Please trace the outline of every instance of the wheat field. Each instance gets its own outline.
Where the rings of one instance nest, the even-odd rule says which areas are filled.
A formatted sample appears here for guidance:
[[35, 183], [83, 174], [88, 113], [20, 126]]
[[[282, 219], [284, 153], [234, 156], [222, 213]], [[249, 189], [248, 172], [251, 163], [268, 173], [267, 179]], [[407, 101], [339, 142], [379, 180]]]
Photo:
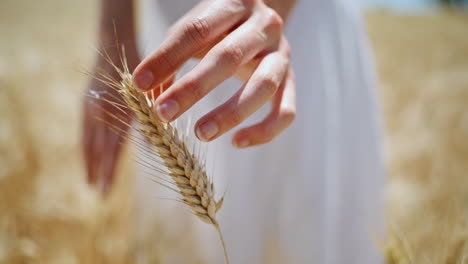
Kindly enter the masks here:
[[[122, 159], [115, 188], [108, 199], [104, 200], [85, 181], [80, 142], [81, 101], [88, 78], [75, 69], [91, 66], [95, 46], [94, 40], [97, 11], [93, 0], [71, 1], [45, 0], [41, 1], [5, 0], [0, 3], [0, 121], [0, 263], [204, 263], [204, 257], [194, 249], [191, 230], [180, 230], [175, 236], [155, 221], [144, 237], [137, 237], [134, 232], [136, 208], [132, 199], [133, 186], [132, 167], [128, 152]], [[386, 155], [389, 174], [387, 217], [390, 229], [388, 241], [382, 246], [391, 263], [468, 263], [463, 261], [467, 248], [468, 231], [466, 215], [468, 211], [468, 74], [468, 15], [448, 11], [422, 15], [399, 15], [381, 11], [374, 11], [367, 14], [368, 27], [381, 83], [380, 98], [385, 119]]]
[[383, 12], [375, 12], [368, 15], [368, 27], [376, 56], [381, 85], [380, 94], [385, 118], [386, 136], [387, 164], [390, 179], [387, 192], [388, 204], [387, 220], [390, 226], [391, 240], [386, 252], [395, 258], [406, 258], [401, 263], [468, 263], [468, 52], [468, 14], [444, 10], [436, 14], [404, 16], [399, 16]]

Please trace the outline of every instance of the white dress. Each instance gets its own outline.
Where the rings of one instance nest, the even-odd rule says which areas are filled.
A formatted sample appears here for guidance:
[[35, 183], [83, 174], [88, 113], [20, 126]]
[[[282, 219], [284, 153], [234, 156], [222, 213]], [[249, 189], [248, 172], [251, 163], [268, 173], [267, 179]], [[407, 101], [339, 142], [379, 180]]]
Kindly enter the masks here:
[[[383, 199], [384, 175], [382, 157], [379, 112], [376, 102], [376, 83], [358, 8], [349, 0], [299, 0], [287, 23], [286, 32], [292, 51], [292, 64], [296, 74], [297, 88], [297, 117], [292, 126], [270, 144], [243, 150], [234, 149], [230, 144], [232, 132], [210, 143], [203, 143], [207, 153], [207, 169], [213, 176], [219, 196], [226, 190], [224, 206], [218, 215], [228, 246], [231, 263], [254, 264], [274, 262], [265, 255], [282, 256], [283, 260], [276, 259], [276, 263], [359, 264], [382, 263], [378, 245], [383, 238]], [[192, 0], [142, 0], [140, 7], [139, 48], [142, 54], [146, 55], [161, 43], [169, 26], [197, 3]], [[229, 98], [242, 84], [236, 80], [228, 80], [210, 94], [186, 114], [195, 120]], [[200, 239], [206, 242], [206, 248], [217, 247], [210, 263], [222, 263], [222, 255], [215, 233], [201, 225]], [[142, 179], [138, 187], [141, 195], [146, 202], [145, 209], [152, 208], [154, 200], [146, 197], [157, 192], [155, 186]], [[246, 125], [260, 120], [269, 108], [265, 107], [241, 125]], [[180, 206], [166, 205], [166, 209], [157, 208], [157, 214], [165, 214], [164, 210], [181, 210]], [[195, 62], [191, 62], [182, 70], [182, 74], [192, 67]]]

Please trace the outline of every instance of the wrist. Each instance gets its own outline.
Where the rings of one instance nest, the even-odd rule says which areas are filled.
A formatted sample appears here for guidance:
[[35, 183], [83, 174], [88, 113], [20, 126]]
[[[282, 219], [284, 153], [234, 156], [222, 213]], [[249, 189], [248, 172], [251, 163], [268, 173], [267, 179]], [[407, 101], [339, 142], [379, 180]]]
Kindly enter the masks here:
[[[137, 50], [134, 18], [134, 0], [101, 0], [101, 12], [98, 41], [101, 50], [105, 51], [112, 61], [116, 63], [120, 63], [122, 48], [124, 45], [127, 60], [130, 70], [133, 70], [139, 62], [139, 58]], [[102, 56], [98, 59], [97, 64], [103, 66], [107, 63]]]

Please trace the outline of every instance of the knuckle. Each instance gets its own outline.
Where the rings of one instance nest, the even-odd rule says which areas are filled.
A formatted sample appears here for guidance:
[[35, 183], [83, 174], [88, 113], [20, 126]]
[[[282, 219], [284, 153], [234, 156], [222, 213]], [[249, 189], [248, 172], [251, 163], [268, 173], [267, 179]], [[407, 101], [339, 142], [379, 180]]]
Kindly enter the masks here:
[[271, 142], [274, 138], [275, 136], [270, 129], [269, 130], [267, 126], [264, 126], [260, 131], [259, 130], [261, 138], [260, 136], [259, 144], [265, 144]]
[[256, 4], [257, 0], [236, 0], [233, 2], [241, 3], [239, 4], [245, 7], [245, 8], [249, 9], [254, 8], [252, 7]]
[[186, 24], [185, 29], [184, 35], [188, 36], [192, 42], [197, 43], [199, 43], [208, 38], [211, 32], [211, 29], [209, 25], [205, 19], [201, 18], [195, 18]]
[[267, 28], [278, 31], [282, 31], [284, 24], [284, 22], [280, 15], [273, 9], [268, 7], [267, 6], [265, 17], [267, 25]]
[[228, 45], [223, 48], [221, 53], [220, 56], [220, 60], [221, 60], [233, 65], [238, 65], [242, 64], [244, 56], [244, 53], [241, 48], [238, 47], [233, 45]]
[[190, 80], [189, 80], [184, 83], [184, 88], [180, 90], [184, 92], [182, 93], [187, 95], [185, 96], [188, 97], [190, 101], [195, 102], [201, 99], [204, 95], [203, 89], [202, 88], [197, 80], [192, 79]]
[[223, 121], [227, 127], [232, 128], [230, 127], [234, 127], [241, 123], [243, 120], [242, 115], [239, 110], [233, 109], [228, 113], [226, 117]]
[[267, 43], [269, 42], [269, 36], [268, 32], [265, 31], [267, 30], [259, 29], [255, 28], [253, 32], [255, 33], [253, 34], [257, 34], [256, 35], [262, 42]]
[[227, 5], [224, 6], [225, 10], [234, 15], [246, 15], [246, 13], [251, 13], [256, 1], [259, 1], [257, 0], [229, 0]]
[[274, 94], [276, 91], [279, 85], [279, 81], [274, 76], [270, 75], [264, 75], [261, 79], [260, 81], [259, 88], [261, 91], [263, 93], [270, 96]]
[[168, 54], [162, 54], [159, 58], [159, 60], [158, 61], [154, 61], [153, 65], [164, 65], [164, 68], [172, 70], [177, 68], [176, 63]]

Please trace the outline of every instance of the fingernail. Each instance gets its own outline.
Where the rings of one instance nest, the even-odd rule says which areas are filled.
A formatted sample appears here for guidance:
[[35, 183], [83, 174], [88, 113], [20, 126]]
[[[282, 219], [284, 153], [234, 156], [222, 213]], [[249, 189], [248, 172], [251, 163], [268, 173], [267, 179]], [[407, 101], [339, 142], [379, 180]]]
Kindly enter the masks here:
[[105, 181], [101, 181], [99, 185], [100, 190], [102, 195], [106, 196], [109, 193], [110, 189], [110, 185], [109, 183]]
[[97, 169], [98, 173], [100, 173], [99, 176], [102, 176], [97, 179], [96, 185], [101, 194], [105, 196], [108, 193], [109, 189], [109, 185], [106, 180], [105, 177], [102, 177], [103, 173], [102, 174], [103, 170], [102, 166]]
[[250, 141], [247, 139], [241, 139], [236, 141], [235, 142], [235, 147], [240, 148], [245, 148], [249, 146], [250, 145]]
[[138, 89], [139, 88], [141, 90], [146, 91], [150, 89], [154, 79], [154, 77], [151, 71], [145, 70], [140, 72], [134, 77], [134, 81]]
[[165, 122], [169, 122], [175, 117], [179, 110], [179, 104], [174, 100], [170, 99], [156, 106], [156, 113], [161, 121]]
[[209, 121], [208, 121], [200, 125], [196, 130], [196, 134], [199, 139], [203, 141], [208, 141], [214, 137], [219, 131], [219, 129], [215, 122]]

